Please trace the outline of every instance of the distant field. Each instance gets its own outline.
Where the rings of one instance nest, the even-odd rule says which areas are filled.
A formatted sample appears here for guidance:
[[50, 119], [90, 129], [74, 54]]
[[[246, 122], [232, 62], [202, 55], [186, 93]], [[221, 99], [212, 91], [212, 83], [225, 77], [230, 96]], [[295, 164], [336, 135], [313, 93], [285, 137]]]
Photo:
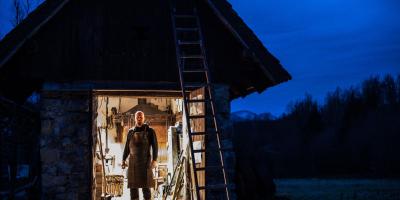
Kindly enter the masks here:
[[400, 179], [396, 180], [384, 179], [274, 179], [277, 187], [277, 196], [286, 197], [291, 200], [400, 200]]

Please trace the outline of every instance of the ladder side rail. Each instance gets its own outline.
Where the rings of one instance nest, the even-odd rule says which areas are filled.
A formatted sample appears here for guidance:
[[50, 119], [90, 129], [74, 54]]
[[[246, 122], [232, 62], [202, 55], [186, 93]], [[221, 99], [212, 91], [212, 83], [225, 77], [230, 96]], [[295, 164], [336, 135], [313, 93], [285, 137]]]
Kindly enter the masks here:
[[204, 43], [203, 32], [200, 22], [199, 16], [198, 15], [197, 10], [195, 10], [197, 26], [198, 27], [200, 43], [200, 48], [202, 52], [204, 58], [203, 60], [203, 64], [206, 70], [206, 78], [208, 87], [207, 87], [210, 100], [210, 104], [213, 117], [214, 127], [216, 131], [216, 137], [219, 150], [219, 154], [220, 160], [222, 166], [222, 171], [224, 180], [226, 195], [228, 200], [230, 199], [230, 197], [228, 187], [228, 183], [226, 174], [225, 170], [225, 166], [223, 158], [222, 150], [221, 149], [220, 132], [217, 121], [216, 116], [214, 100], [215, 100], [211, 86], [212, 86], [211, 82], [211, 78], [207, 60], [208, 59], [207, 55], [205, 51], [205, 47]]
[[[181, 87], [182, 95], [184, 100], [183, 105], [184, 103], [184, 110], [186, 115], [185, 117], [187, 122], [187, 126], [189, 135], [190, 151], [192, 159], [193, 165], [194, 168], [195, 166], [195, 158], [193, 150], [193, 140], [191, 136], [190, 118], [189, 117], [190, 114], [187, 105], [187, 96], [185, 90], [183, 76], [183, 67], [184, 63], [182, 63], [183, 61], [181, 57], [178, 41], [176, 27], [175, 14], [176, 10], [171, 6], [171, 19], [175, 44], [176, 55], [179, 74]], [[200, 199], [200, 193], [198, 183], [198, 178], [196, 173], [194, 177], [195, 179], [196, 193], [197, 199]]]

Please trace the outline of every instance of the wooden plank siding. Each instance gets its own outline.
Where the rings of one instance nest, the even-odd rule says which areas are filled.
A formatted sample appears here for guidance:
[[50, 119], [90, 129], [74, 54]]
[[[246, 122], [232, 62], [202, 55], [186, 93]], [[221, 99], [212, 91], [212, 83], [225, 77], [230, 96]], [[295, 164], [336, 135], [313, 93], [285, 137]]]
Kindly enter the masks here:
[[[137, 1], [117, 0], [112, 2], [101, 0], [88, 0], [84, 1], [70, 0], [34, 34], [26, 39], [21, 47], [8, 60], [13, 44], [23, 40], [23, 35], [29, 35], [29, 30], [34, 28], [40, 21], [60, 4], [61, 0], [47, 1], [36, 10], [19, 26], [4, 37], [0, 44], [0, 60], [4, 63], [0, 67], [0, 94], [7, 94], [4, 84], [21, 80], [32, 82], [41, 82], [95, 81], [117, 81], [154, 82], [178, 82], [178, 76], [168, 1], [163, 0], [143, 1]], [[206, 0], [200, 0], [198, 7], [207, 50], [208, 60], [213, 78], [213, 82], [226, 84], [230, 85], [231, 99], [246, 95], [255, 91], [261, 91], [275, 84], [265, 74], [263, 67], [271, 68], [274, 78], [280, 82], [289, 80], [290, 76], [273, 56], [269, 54], [265, 48], [261, 48], [262, 44], [248, 33], [240, 36], [252, 43], [257, 43], [255, 48], [246, 48], [218, 17], [210, 5]], [[217, 0], [215, 4], [239, 32], [246, 32], [248, 28], [233, 11], [225, 1]], [[260, 60], [269, 66], [261, 66]], [[10, 98], [19, 94], [10, 93]], [[256, 55], [253, 51], [260, 51]]]
[[[168, 26], [169, 22], [167, 6], [153, 6], [154, 2], [144, 1], [137, 2], [131, 1], [116, 1], [112, 3], [101, 1], [96, 2], [90, 1], [72, 1], [28, 42], [24, 45], [23, 50], [18, 52], [11, 63], [14, 73], [24, 77], [43, 79], [47, 81], [94, 80], [118, 80], [151, 81], [176, 81], [178, 77], [173, 53], [174, 49], [171, 32]], [[168, 4], [164, 1], [157, 0], [161, 4]]]

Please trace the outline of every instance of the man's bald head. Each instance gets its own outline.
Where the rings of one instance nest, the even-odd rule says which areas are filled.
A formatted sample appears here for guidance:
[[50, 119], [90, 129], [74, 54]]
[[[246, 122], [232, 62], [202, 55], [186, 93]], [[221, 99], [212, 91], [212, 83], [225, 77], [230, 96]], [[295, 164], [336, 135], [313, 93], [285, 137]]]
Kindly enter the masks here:
[[145, 119], [144, 112], [140, 111], [137, 111], [135, 114], [135, 120], [136, 126], [140, 126], [139, 127], [143, 125]]

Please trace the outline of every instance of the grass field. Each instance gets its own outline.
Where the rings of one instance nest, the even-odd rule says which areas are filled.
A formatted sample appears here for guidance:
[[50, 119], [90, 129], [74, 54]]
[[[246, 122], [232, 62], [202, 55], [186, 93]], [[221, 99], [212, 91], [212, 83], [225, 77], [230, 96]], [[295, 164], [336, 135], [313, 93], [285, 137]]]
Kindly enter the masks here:
[[291, 200], [400, 200], [400, 179], [395, 180], [387, 179], [276, 179], [275, 181], [277, 188], [277, 196], [286, 197]]

